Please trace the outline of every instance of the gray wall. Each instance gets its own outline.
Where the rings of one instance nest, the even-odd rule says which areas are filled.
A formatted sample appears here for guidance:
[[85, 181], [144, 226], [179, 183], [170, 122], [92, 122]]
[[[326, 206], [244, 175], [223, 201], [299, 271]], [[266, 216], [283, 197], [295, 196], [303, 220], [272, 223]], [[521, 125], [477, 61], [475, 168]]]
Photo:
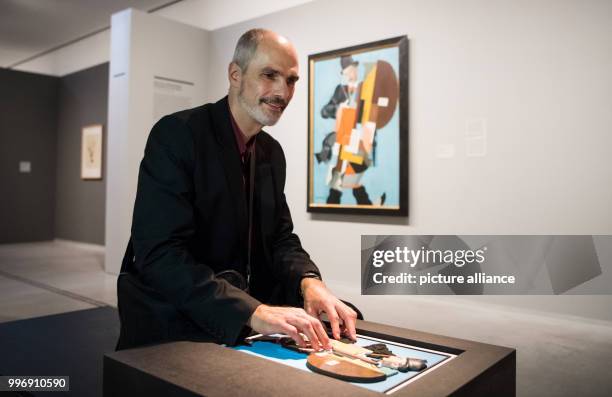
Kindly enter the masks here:
[[[108, 62], [88, 69], [64, 76], [60, 80], [58, 101], [57, 146], [57, 162], [55, 220], [55, 238], [104, 245], [106, 178], [106, 129], [108, 94]], [[99, 123], [104, 125], [103, 180], [82, 180], [80, 175], [81, 149], [81, 128], [86, 125]]]
[[[360, 234], [612, 234], [612, 133], [612, 90], [611, 1], [540, 0], [494, 1], [485, 0], [405, 1], [338, 0], [313, 2], [211, 32], [209, 58], [208, 100], [215, 100], [227, 92], [226, 68], [239, 35], [251, 27], [264, 27], [278, 31], [294, 42], [300, 55], [301, 78], [293, 100], [278, 124], [267, 130], [280, 141], [287, 155], [287, 178], [286, 193], [298, 234], [330, 285], [348, 299], [373, 302], [360, 297]], [[409, 82], [409, 129], [410, 219], [312, 215], [305, 212], [306, 202], [308, 54], [312, 54], [406, 34], [410, 41]], [[463, 298], [476, 304], [489, 302], [611, 320], [612, 296], [589, 296], [579, 297], [503, 296]], [[466, 157], [466, 121], [474, 117], [487, 119], [487, 154], [483, 157]], [[378, 320], [395, 321], [393, 309], [412, 304], [412, 296], [388, 296], [377, 298]], [[453, 144], [457, 153], [449, 159], [436, 156], [440, 145]], [[450, 304], [459, 297], [432, 297]]]
[[[48, 240], [54, 237], [54, 227], [56, 144], [57, 95], [59, 80], [54, 77], [0, 69], [0, 243], [7, 243]], [[31, 173], [19, 173], [19, 161], [31, 161]]]
[[[102, 181], [85, 181], [80, 179], [81, 127], [96, 123], [106, 124], [108, 92], [108, 62], [100, 65], [59, 78], [23, 72], [0, 69], [0, 243], [10, 243], [49, 240], [57, 238], [104, 245], [105, 174]], [[32, 162], [32, 173], [19, 173], [19, 160]], [[104, 150], [104, 167], [106, 163], [106, 150]]]

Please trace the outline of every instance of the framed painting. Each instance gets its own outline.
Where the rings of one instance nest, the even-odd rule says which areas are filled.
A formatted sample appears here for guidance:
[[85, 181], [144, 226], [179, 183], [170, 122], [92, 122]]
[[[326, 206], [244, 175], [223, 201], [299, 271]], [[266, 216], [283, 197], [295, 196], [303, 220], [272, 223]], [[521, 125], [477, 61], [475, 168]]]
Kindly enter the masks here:
[[309, 55], [308, 167], [307, 211], [312, 212], [408, 216], [408, 40], [406, 36], [383, 40], [317, 54]]
[[81, 152], [81, 179], [86, 180], [102, 180], [102, 169], [103, 133], [103, 126], [100, 124], [96, 124], [82, 127]]

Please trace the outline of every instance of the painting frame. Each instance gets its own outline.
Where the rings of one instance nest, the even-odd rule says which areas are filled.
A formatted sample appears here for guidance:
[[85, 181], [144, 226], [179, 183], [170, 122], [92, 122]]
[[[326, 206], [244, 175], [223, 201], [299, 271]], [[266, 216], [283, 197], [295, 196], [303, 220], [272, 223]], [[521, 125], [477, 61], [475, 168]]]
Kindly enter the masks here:
[[81, 128], [81, 179], [90, 181], [103, 180], [103, 163], [104, 129], [103, 124], [89, 124], [91, 125], [86, 125]]
[[[408, 39], [406, 35], [314, 54], [308, 56], [308, 127], [307, 190], [307, 212], [316, 213], [365, 215], [380, 215], [404, 217], [408, 216], [408, 124], [409, 118], [408, 109]], [[351, 57], [361, 54], [388, 48], [397, 48], [397, 101], [393, 113], [397, 112], [397, 147], [398, 153], [394, 153], [397, 157], [397, 186], [393, 186], [397, 205], [384, 205], [384, 194], [379, 200], [379, 204], [355, 204], [329, 203], [331, 195], [331, 187], [329, 195], [325, 203], [320, 202], [322, 195], [318, 195], [319, 203], [315, 199], [315, 161], [320, 162], [318, 155], [323, 151], [315, 154], [315, 134], [320, 139], [321, 134], [315, 131], [315, 114], [320, 110], [315, 108], [315, 86], [317, 82], [317, 76], [315, 70], [317, 62], [339, 59], [343, 68], [346, 58], [355, 64], [359, 64]], [[340, 130], [337, 123], [333, 132]], [[357, 91], [359, 99], [361, 101], [361, 91]], [[357, 201], [357, 196], [353, 187], [353, 194]], [[333, 180], [328, 174], [328, 180]], [[362, 88], [361, 82], [358, 89]], [[341, 134], [337, 133], [336, 138]]]

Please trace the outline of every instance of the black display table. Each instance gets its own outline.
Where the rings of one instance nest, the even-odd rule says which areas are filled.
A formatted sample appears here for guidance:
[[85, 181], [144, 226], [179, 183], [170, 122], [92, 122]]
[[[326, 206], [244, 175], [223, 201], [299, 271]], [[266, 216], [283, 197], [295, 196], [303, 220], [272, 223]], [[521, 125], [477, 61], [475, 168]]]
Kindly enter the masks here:
[[[104, 386], [103, 393], [104, 397], [145, 395], [150, 397], [159, 396], [292, 396], [380, 396], [385, 394], [368, 390], [345, 382], [321, 375], [304, 371], [212, 343], [174, 342], [165, 344], [110, 353], [104, 356]], [[357, 321], [358, 334], [452, 354], [457, 356], [443, 365], [433, 368], [390, 395], [394, 397], [415, 396], [425, 397], [456, 396], [516, 396], [516, 351], [510, 348], [432, 334], [364, 321]]]

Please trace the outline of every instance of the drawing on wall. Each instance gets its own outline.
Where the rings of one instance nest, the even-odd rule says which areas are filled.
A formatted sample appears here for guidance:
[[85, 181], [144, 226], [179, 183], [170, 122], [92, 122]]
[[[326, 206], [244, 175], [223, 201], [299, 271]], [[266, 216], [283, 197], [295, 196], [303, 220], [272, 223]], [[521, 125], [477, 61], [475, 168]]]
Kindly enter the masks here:
[[309, 56], [309, 115], [308, 192], [307, 208], [309, 212], [369, 214], [406, 216], [408, 207], [407, 177], [408, 145], [408, 106], [407, 101], [408, 85], [408, 42], [406, 36], [394, 38], [336, 50]]
[[102, 161], [103, 139], [103, 126], [99, 124], [82, 127], [81, 154], [81, 179], [86, 180], [98, 180], [102, 179]]

